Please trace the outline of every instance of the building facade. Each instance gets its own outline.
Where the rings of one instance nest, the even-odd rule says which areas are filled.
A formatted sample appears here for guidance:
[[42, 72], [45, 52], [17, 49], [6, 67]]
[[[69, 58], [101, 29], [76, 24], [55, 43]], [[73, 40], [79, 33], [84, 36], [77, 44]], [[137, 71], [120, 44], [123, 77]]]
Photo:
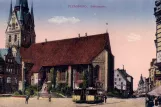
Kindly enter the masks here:
[[84, 81], [86, 81], [86, 87], [94, 87], [96, 86], [95, 82], [99, 82], [103, 83], [103, 87], [102, 87], [105, 91], [109, 91], [113, 89], [113, 85], [114, 61], [114, 57], [112, 54], [109, 40], [109, 36], [108, 33], [104, 33], [106, 34], [101, 34], [76, 38], [54, 41], [39, 43], [31, 45], [31, 47], [27, 48], [21, 48], [21, 52], [22, 60], [24, 63], [24, 67], [29, 70], [27, 70], [26, 79], [29, 85], [30, 84], [38, 83], [42, 85], [44, 84], [51, 83], [53, 80], [51, 80], [51, 69], [54, 69], [52, 76], [55, 82], [53, 84], [54, 87], [56, 87], [63, 84], [63, 85], [66, 84], [73, 89], [74, 88], [79, 88], [83, 86]]
[[155, 4], [154, 13], [156, 20], [156, 32], [155, 36], [156, 36], [155, 42], [156, 46], [156, 59], [157, 65], [159, 68], [160, 70], [161, 66], [161, 0], [155, 0]]
[[19, 87], [18, 81], [21, 80], [21, 68], [20, 59], [17, 57], [15, 57], [13, 56], [11, 48], [7, 49], [0, 49], [0, 94], [11, 93], [16, 92], [14, 91], [18, 91], [18, 85]]
[[32, 44], [35, 43], [35, 39], [36, 37], [34, 27], [35, 27], [34, 22], [33, 5], [31, 7], [31, 11], [29, 11], [28, 2], [27, 0], [16, 0], [16, 3], [13, 9], [12, 5], [12, 1], [11, 0], [9, 16], [7, 25], [6, 34], [6, 45], [5, 43], [6, 48], [13, 47], [16, 49], [19, 47], [28, 47]]
[[152, 59], [152, 61], [150, 65], [151, 66], [149, 70], [149, 90], [152, 90], [157, 87], [161, 85], [161, 72], [158, 67], [157, 65], [156, 67], [157, 62], [156, 59]]
[[124, 93], [124, 95], [127, 95], [128, 96], [133, 94], [133, 77], [128, 74], [127, 73], [125, 69], [118, 69], [114, 71], [114, 88], [119, 89], [117, 90], [121, 90], [119, 91]]

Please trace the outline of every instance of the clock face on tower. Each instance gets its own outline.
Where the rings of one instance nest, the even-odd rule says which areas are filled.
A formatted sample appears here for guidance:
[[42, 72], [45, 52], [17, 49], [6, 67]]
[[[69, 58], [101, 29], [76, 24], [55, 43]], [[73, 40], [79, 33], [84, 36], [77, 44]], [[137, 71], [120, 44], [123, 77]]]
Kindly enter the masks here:
[[157, 55], [157, 63], [160, 63], [161, 61], [161, 52], [158, 52]]

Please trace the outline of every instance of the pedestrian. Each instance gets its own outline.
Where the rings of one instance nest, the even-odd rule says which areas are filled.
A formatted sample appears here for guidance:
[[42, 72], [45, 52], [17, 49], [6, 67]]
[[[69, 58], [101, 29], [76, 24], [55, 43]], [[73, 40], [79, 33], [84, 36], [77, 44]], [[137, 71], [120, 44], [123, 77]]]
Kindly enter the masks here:
[[26, 99], [25, 103], [28, 104], [28, 101], [30, 96], [28, 95], [26, 95]]
[[104, 100], [106, 104], [107, 97], [108, 96], [104, 95]]
[[154, 98], [150, 97], [149, 96], [148, 107], [154, 107], [154, 104], [153, 99]]
[[40, 94], [39, 96], [39, 91], [38, 93], [37, 100], [39, 100]]
[[149, 96], [146, 96], [145, 103], [145, 107], [148, 107], [149, 101]]
[[154, 102], [155, 102], [155, 106], [153, 107], [158, 107], [158, 97], [155, 97]]
[[158, 107], [161, 107], [161, 97], [159, 95], [158, 100]]
[[51, 94], [49, 94], [49, 102], [51, 102]]

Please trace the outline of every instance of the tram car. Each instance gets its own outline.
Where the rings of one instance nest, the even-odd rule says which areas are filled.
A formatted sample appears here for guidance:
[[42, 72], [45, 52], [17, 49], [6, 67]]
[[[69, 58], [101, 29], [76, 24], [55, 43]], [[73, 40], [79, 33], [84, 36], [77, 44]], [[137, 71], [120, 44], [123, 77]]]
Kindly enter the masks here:
[[78, 89], [74, 89], [73, 92], [72, 98], [73, 102], [80, 103], [84, 103], [85, 101], [85, 89], [79, 88]]
[[102, 103], [104, 100], [104, 95], [102, 90], [97, 90], [99, 89], [95, 88], [90, 87], [92, 88], [87, 88], [86, 91], [86, 103]]

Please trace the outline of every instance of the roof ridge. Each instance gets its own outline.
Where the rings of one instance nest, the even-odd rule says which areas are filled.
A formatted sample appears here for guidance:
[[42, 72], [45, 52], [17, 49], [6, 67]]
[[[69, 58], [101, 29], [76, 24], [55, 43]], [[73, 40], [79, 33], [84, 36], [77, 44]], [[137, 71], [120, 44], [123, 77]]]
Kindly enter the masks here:
[[[89, 38], [96, 36], [104, 36], [104, 35], [109, 33], [104, 33], [102, 34], [97, 34], [85, 36], [80, 37], [66, 38], [57, 40], [47, 41], [47, 42], [48, 43], [52, 42], [63, 41], [75, 39], [79, 39], [86, 38], [91, 37]], [[46, 43], [46, 42], [40, 42], [38, 43], [33, 44], [33, 45], [38, 44]]]

